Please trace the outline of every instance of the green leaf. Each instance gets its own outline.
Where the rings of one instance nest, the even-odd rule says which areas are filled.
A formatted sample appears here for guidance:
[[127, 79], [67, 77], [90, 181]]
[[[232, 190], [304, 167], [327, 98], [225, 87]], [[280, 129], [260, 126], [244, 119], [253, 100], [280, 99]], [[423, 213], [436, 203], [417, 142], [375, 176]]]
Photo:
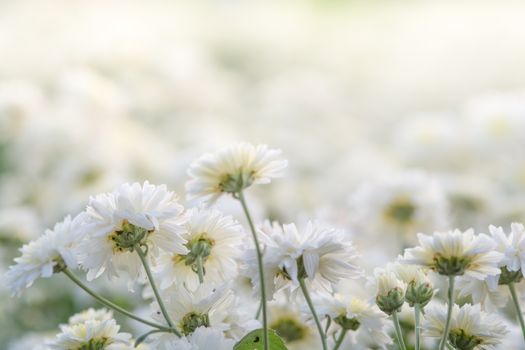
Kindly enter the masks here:
[[[233, 350], [264, 350], [263, 341], [263, 329], [258, 329], [252, 331], [245, 336], [234, 346]], [[269, 330], [269, 350], [288, 350], [283, 341], [273, 330]]]

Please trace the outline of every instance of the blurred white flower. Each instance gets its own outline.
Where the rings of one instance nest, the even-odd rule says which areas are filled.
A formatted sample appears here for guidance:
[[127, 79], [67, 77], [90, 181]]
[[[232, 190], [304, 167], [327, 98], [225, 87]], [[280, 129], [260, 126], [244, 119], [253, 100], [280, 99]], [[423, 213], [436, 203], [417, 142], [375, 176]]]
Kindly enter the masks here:
[[61, 222], [57, 223], [52, 230], [46, 230], [44, 234], [37, 239], [26, 244], [20, 249], [22, 255], [14, 259], [16, 264], [11, 266], [6, 274], [6, 282], [10, 287], [13, 294], [19, 295], [24, 288], [29, 288], [38, 277], [48, 278], [65, 267], [76, 268], [78, 264], [78, 257], [76, 251], [76, 247], [83, 235], [83, 226], [86, 216], [82, 213], [72, 219], [69, 215]]
[[222, 350], [232, 350], [236, 342], [231, 339], [226, 339], [222, 331], [213, 328], [209, 328], [202, 326], [200, 326], [188, 336], [180, 338], [174, 337], [166, 338], [161, 342], [158, 343], [156, 349], [165, 350], [177, 349], [178, 350], [207, 350], [211, 349]]
[[[495, 349], [507, 332], [506, 328], [500, 319], [494, 314], [488, 314], [480, 310], [480, 305], [465, 304], [461, 307], [457, 305], [453, 306], [448, 340], [453, 347], [459, 350], [488, 350]], [[433, 304], [425, 311], [424, 321], [422, 327], [424, 336], [440, 338], [444, 331], [447, 314], [446, 306]]]
[[319, 336], [311, 319], [311, 314], [309, 310], [306, 312], [300, 303], [296, 300], [291, 300], [283, 293], [279, 293], [274, 300], [268, 303], [269, 314], [269, 328], [274, 330], [284, 341], [289, 350], [318, 349], [321, 347]]
[[497, 245], [497, 250], [503, 254], [503, 259], [499, 262], [499, 266], [506, 267], [507, 270], [511, 272], [516, 272], [521, 270], [522, 275], [525, 271], [525, 229], [522, 223], [511, 223], [511, 233], [507, 236], [501, 227], [496, 227], [492, 225], [489, 228], [491, 234]]
[[284, 169], [289, 163], [285, 160], [280, 159], [281, 150], [270, 149], [265, 145], [261, 145], [255, 146], [248, 143], [241, 143], [221, 149], [216, 154], [206, 154], [192, 163], [188, 172], [190, 179], [186, 185], [188, 199], [202, 197], [212, 203], [218, 199], [224, 193], [235, 193], [253, 184], [266, 184], [270, 182], [272, 178], [281, 177]]
[[134, 251], [137, 246], [147, 245], [149, 259], [153, 256], [158, 256], [161, 250], [165, 250], [185, 255], [188, 251], [185, 245], [186, 241], [181, 235], [184, 231], [185, 216], [182, 214], [183, 208], [178, 202], [175, 194], [167, 190], [165, 185], [156, 186], [146, 182], [142, 185], [137, 183], [120, 185], [114, 192], [100, 194], [91, 198], [87, 209], [88, 221], [93, 227], [79, 246], [81, 256], [80, 265], [88, 271], [86, 279], [91, 280], [98, 277], [107, 270], [109, 278], [118, 277], [120, 271], [125, 271], [134, 279], [142, 276], [142, 269], [139, 257]]
[[366, 235], [388, 240], [396, 250], [395, 255], [399, 250], [399, 246], [413, 241], [416, 233], [428, 230], [445, 229], [448, 225], [448, 205], [444, 190], [435, 178], [418, 171], [411, 171], [391, 174], [387, 177], [365, 181], [350, 195], [350, 209], [353, 218], [352, 226], [356, 231]]
[[[266, 223], [259, 231], [261, 241], [264, 246], [264, 254], [265, 276], [269, 291], [267, 298], [271, 299], [275, 291], [288, 285], [292, 290], [298, 288], [300, 279], [306, 279], [310, 282], [318, 284], [326, 289], [330, 289], [332, 285], [345, 278], [356, 278], [362, 275], [357, 263], [358, 255], [352, 244], [344, 235], [342, 231], [326, 227], [318, 223], [309, 221], [304, 228], [298, 230], [295, 224], [286, 224], [281, 226], [277, 224], [270, 225]], [[257, 275], [255, 262], [252, 258], [249, 262], [253, 276]], [[258, 280], [254, 277], [253, 281], [256, 285]]]
[[384, 346], [392, 341], [387, 331], [385, 322], [387, 318], [385, 314], [380, 311], [376, 305], [372, 304], [367, 301], [348, 294], [336, 293], [332, 295], [322, 295], [316, 300], [318, 314], [329, 315], [334, 323], [339, 327], [334, 326], [331, 330], [344, 329], [349, 331], [348, 336], [352, 338], [354, 343], [357, 336], [373, 339], [377, 346]]
[[242, 234], [242, 227], [230, 216], [225, 216], [216, 209], [208, 210], [201, 208], [194, 208], [187, 211], [188, 218], [182, 238], [186, 240], [187, 254], [174, 253], [169, 251], [162, 252], [155, 267], [160, 283], [160, 289], [166, 289], [175, 283], [185, 285], [192, 290], [196, 289], [199, 284], [197, 261], [199, 255], [202, 260], [202, 265], [204, 272], [204, 283], [211, 283], [216, 286], [237, 277], [238, 265], [237, 259], [241, 256]]
[[101, 349], [114, 350], [113, 345], [120, 343], [129, 344], [132, 335], [125, 333], [119, 333], [120, 327], [114, 319], [107, 319], [103, 320], [95, 319], [89, 319], [81, 322], [70, 325], [61, 325], [61, 332], [57, 335], [55, 340], [49, 344], [52, 349], [62, 350], [81, 349]]
[[487, 312], [497, 312], [497, 310], [503, 308], [507, 303], [509, 294], [507, 288], [498, 284], [498, 281], [501, 275], [496, 275], [492, 276], [488, 276], [483, 280], [468, 276], [461, 276], [457, 279], [456, 288], [458, 291], [458, 298], [470, 296], [473, 303], [478, 304]]
[[[222, 331], [226, 331], [230, 329], [230, 325], [226, 321], [235, 301], [232, 290], [226, 284], [216, 288], [206, 284], [202, 284], [195, 291], [191, 291], [182, 286], [164, 295], [166, 307], [175, 325], [183, 335], [190, 335], [199, 327], [211, 327]], [[153, 317], [157, 318], [160, 322], [165, 322], [161, 316], [156, 303], [151, 304], [156, 311]], [[159, 336], [159, 339], [174, 336], [167, 334]]]
[[68, 321], [69, 325], [73, 325], [79, 323], [85, 322], [91, 320], [95, 320], [102, 321], [109, 320], [113, 318], [113, 312], [106, 309], [97, 309], [89, 308], [70, 317]]
[[473, 230], [469, 229], [463, 232], [457, 229], [453, 231], [443, 232], [436, 232], [431, 236], [422, 234], [418, 234], [419, 246], [407, 249], [401, 261], [405, 263], [427, 267], [443, 275], [452, 276], [463, 275], [470, 276], [482, 280], [490, 275], [496, 275], [500, 273], [498, 265], [503, 257], [501, 253], [494, 251], [496, 244], [490, 237], [484, 234], [475, 235]]

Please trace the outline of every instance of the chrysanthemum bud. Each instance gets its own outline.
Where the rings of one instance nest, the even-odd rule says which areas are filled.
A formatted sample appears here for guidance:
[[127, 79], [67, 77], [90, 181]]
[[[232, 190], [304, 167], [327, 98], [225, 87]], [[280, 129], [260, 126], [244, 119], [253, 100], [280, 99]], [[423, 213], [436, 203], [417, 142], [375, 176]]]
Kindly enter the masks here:
[[419, 304], [422, 308], [429, 303], [432, 298], [434, 291], [431, 284], [427, 282], [423, 283], [420, 283], [416, 281], [413, 281], [408, 284], [405, 295], [405, 299], [412, 308], [415, 304]]
[[396, 311], [400, 311], [402, 306], [404, 302], [404, 294], [402, 288], [395, 288], [391, 290], [385, 295], [377, 295], [376, 299], [376, 303], [380, 309], [382, 311], [389, 315]]
[[376, 298], [376, 303], [380, 309], [382, 311], [389, 315], [396, 311], [400, 311], [401, 308], [405, 300], [405, 285], [402, 281], [398, 280], [395, 274], [390, 271], [376, 270], [375, 275], [376, 275], [377, 287], [378, 290]]
[[417, 266], [404, 264], [398, 262], [394, 263], [387, 264], [387, 270], [394, 272], [397, 277], [407, 285], [405, 292], [405, 299], [411, 307], [418, 303], [422, 308], [430, 301], [433, 295], [433, 288], [425, 270]]

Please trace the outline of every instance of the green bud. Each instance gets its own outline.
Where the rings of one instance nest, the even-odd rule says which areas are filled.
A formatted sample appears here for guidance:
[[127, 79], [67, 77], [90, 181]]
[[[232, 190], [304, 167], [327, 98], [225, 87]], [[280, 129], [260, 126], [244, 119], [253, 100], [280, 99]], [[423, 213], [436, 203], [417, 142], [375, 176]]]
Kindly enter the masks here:
[[400, 311], [402, 306], [404, 302], [404, 291], [400, 288], [395, 288], [391, 290], [385, 295], [377, 295], [376, 299], [376, 303], [380, 309], [382, 311], [389, 315], [390, 315], [395, 311]]
[[426, 306], [429, 303], [433, 296], [434, 291], [430, 283], [418, 283], [415, 281], [411, 281], [408, 285], [405, 295], [405, 299], [412, 308], [416, 304], [418, 304], [422, 307]]
[[253, 178], [252, 173], [244, 173], [241, 169], [238, 173], [234, 174], [229, 174], [225, 175], [219, 184], [219, 187], [222, 192], [231, 193], [237, 193], [246, 188], [250, 186], [253, 182]]
[[341, 315], [334, 318], [334, 322], [341, 326], [342, 328], [346, 330], [350, 330], [354, 331], [358, 329], [360, 325], [360, 323], [355, 317], [353, 318], [348, 318], [345, 316]]
[[475, 336], [467, 334], [464, 330], [460, 329], [454, 329], [450, 331], [448, 338], [451, 344], [455, 349], [462, 350], [473, 350], [479, 345], [483, 342], [483, 340]]
[[468, 259], [455, 257], [444, 257], [439, 253], [434, 256], [434, 265], [433, 269], [442, 275], [451, 276], [459, 276], [464, 274], [466, 268], [469, 266], [470, 262]]
[[118, 252], [128, 251], [132, 252], [137, 244], [138, 245], [143, 244], [149, 233], [150, 235], [154, 230], [148, 230], [144, 228], [136, 226], [130, 223], [126, 220], [124, 220], [121, 226], [121, 229], [115, 231], [110, 234], [109, 238], [113, 243], [113, 249]]
[[511, 283], [516, 283], [520, 282], [523, 276], [522, 273], [521, 269], [520, 269], [516, 271], [509, 271], [506, 266], [505, 266], [501, 268], [501, 272], [498, 283], [500, 285], [507, 285]]
[[197, 328], [202, 326], [206, 327], [210, 327], [209, 317], [208, 314], [199, 314], [194, 312], [190, 312], [183, 317], [180, 323], [180, 327], [184, 335], [188, 335], [194, 332]]
[[214, 243], [211, 239], [207, 238], [205, 234], [202, 234], [199, 238], [189, 241], [186, 245], [189, 251], [187, 255], [179, 257], [185, 260], [184, 261], [186, 266], [191, 266], [192, 270], [196, 273], [198, 273], [198, 267], [197, 263], [199, 256], [204, 266], [204, 264], [211, 253]]
[[91, 339], [90, 341], [80, 346], [75, 348], [74, 350], [101, 350], [105, 349], [107, 344], [106, 345], [107, 341], [106, 339]]

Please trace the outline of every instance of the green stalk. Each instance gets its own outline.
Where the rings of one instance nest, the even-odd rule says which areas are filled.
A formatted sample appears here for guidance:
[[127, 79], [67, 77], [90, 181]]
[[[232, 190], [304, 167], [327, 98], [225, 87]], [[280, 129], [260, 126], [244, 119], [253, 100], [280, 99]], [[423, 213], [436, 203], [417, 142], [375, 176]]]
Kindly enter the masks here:
[[245, 198], [242, 189], [233, 196], [238, 199], [241, 204], [249, 225], [256, 250], [260, 283], [261, 305], [263, 321], [263, 342], [264, 350], [269, 350], [269, 336], [268, 331], [267, 308], [266, 291], [265, 284], [263, 266], [263, 262], [262, 253], [259, 244], [254, 224], [247, 206]]
[[161, 331], [171, 332], [172, 330], [164, 326], [151, 321], [146, 320], [130, 312], [108, 300], [97, 293], [84, 284], [74, 273], [67, 268], [61, 270], [69, 279], [91, 296], [99, 302], [105, 306], [118, 312], [132, 319], [155, 328]]
[[341, 331], [341, 332], [338, 337], [334, 347], [333, 350], [338, 350], [340, 347], [346, 335], [348, 330], [343, 328]]
[[414, 306], [415, 320], [415, 350], [420, 350], [420, 334], [421, 330], [420, 323], [421, 307], [420, 304], [415, 304]]
[[199, 279], [199, 283], [201, 284], [205, 281], [204, 280], [203, 263], [201, 255], [198, 255], [197, 258], [197, 270]]
[[407, 350], [402, 333], [397, 311], [392, 312], [392, 317], [394, 325], [395, 331], [399, 346], [402, 350]]
[[525, 339], [525, 325], [523, 317], [523, 314], [520, 305], [519, 299], [516, 292], [515, 287], [513, 282], [512, 282], [508, 284], [509, 289], [516, 311], [524, 339]]
[[303, 278], [299, 278], [299, 282], [300, 284], [301, 290], [305, 298], [311, 312], [315, 322], [321, 339], [322, 345], [323, 350], [327, 350], [326, 336], [325, 335], [321, 324], [317, 314], [316, 312], [312, 301]]
[[144, 267], [149, 281], [155, 296], [158, 304], [165, 319], [173, 333], [174, 333], [181, 338], [181, 334], [176, 329], [173, 322], [170, 317], [166, 309], [159, 292], [154, 281], [146, 256], [142, 249], [139, 245], [135, 245], [134, 249], [137, 252]]
[[444, 350], [445, 347], [447, 342], [450, 329], [450, 324], [454, 302], [454, 290], [455, 276], [450, 274], [449, 278], [448, 299], [448, 306], [447, 315], [444, 332], [440, 342], [439, 349], [440, 350]]

